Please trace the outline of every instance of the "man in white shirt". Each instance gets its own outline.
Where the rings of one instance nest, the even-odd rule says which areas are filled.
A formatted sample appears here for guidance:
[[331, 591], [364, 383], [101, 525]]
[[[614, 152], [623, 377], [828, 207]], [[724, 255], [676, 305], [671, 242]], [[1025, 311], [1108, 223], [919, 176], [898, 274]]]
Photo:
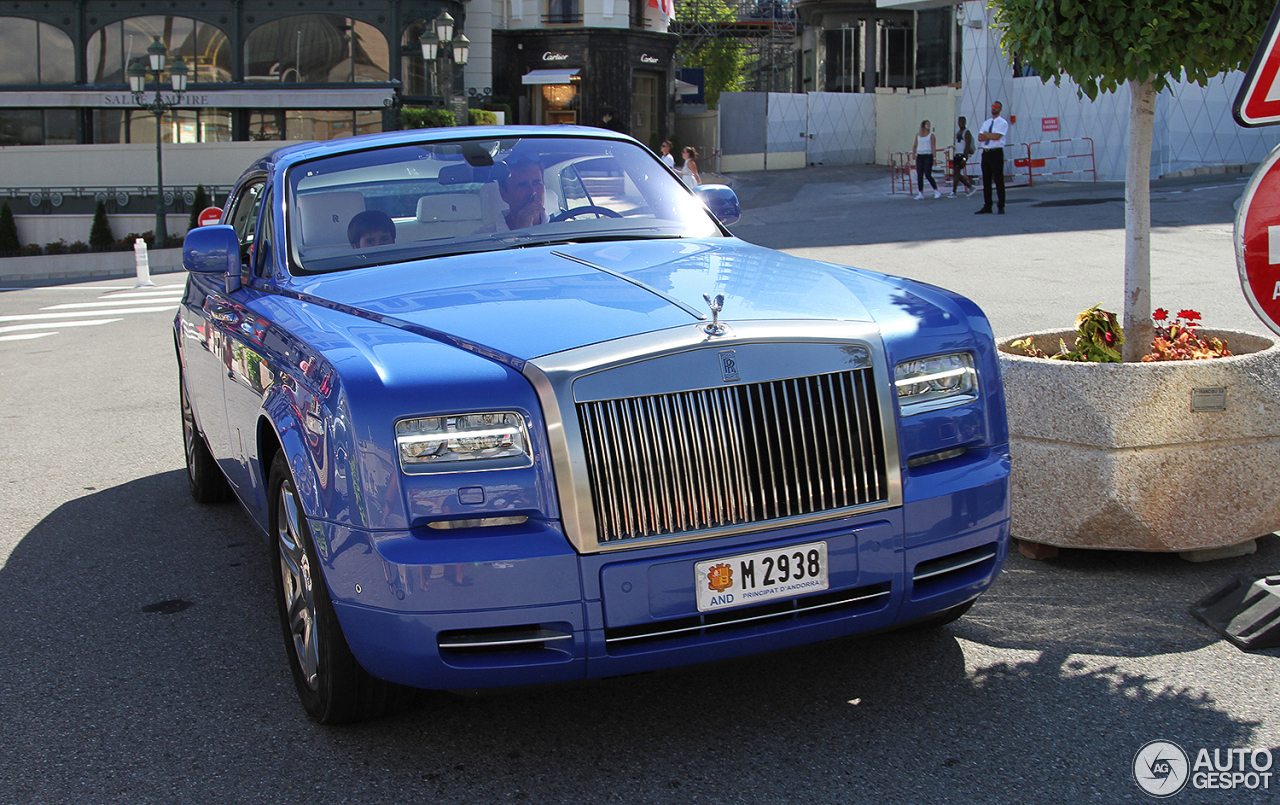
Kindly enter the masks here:
[[668, 140], [667, 140], [662, 142], [660, 147], [661, 151], [661, 161], [668, 167], [674, 170], [675, 166], [674, 157], [671, 153], [672, 143]]
[[1002, 105], [999, 101], [994, 101], [991, 106], [991, 118], [983, 123], [978, 134], [979, 147], [982, 151], [981, 163], [983, 179], [984, 206], [976, 214], [992, 214], [992, 190], [993, 182], [995, 187], [998, 213], [1004, 215], [1006, 198], [1003, 148], [1006, 142], [1009, 126], [1008, 121], [1001, 117]]

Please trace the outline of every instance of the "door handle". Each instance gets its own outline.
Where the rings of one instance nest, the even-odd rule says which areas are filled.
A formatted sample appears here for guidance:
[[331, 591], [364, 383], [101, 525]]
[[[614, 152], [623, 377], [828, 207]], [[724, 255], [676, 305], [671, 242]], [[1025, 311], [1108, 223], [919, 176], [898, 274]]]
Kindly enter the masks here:
[[234, 306], [223, 303], [215, 303], [209, 306], [209, 314], [211, 318], [217, 321], [225, 323], [231, 323], [237, 320], [238, 316], [236, 314]]

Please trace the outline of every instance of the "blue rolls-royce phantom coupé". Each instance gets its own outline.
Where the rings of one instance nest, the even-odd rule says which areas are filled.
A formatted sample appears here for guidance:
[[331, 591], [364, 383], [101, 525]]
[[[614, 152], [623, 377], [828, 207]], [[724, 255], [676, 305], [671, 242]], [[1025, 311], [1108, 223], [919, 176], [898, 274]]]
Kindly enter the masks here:
[[270, 542], [280, 620], [297, 689], [308, 714], [325, 724], [378, 716], [410, 698], [413, 689], [470, 689], [612, 676], [726, 658], [907, 624], [941, 624], [960, 616], [995, 579], [1009, 545], [1009, 451], [1003, 396], [991, 328], [976, 304], [949, 292], [902, 278], [793, 257], [743, 242], [724, 228], [740, 215], [734, 191], [720, 184], [689, 189], [647, 149], [621, 134], [577, 127], [480, 127], [392, 133], [283, 147], [259, 160], [238, 181], [219, 224], [192, 230], [183, 245], [188, 285], [175, 327], [190, 492], [202, 503], [237, 498]]

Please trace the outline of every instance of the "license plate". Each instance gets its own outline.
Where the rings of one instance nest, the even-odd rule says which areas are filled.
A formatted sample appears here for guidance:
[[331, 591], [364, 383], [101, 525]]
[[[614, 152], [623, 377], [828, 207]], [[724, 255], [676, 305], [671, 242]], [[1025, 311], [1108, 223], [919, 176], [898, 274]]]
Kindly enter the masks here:
[[708, 611], [751, 604], [826, 590], [828, 586], [827, 542], [816, 542], [791, 547], [700, 562], [695, 567], [698, 611]]

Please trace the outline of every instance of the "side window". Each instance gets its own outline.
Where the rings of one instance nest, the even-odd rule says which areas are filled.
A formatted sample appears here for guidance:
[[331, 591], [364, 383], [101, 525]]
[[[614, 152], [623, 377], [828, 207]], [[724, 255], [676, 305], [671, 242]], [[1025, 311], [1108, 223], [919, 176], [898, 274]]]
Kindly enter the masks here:
[[259, 277], [266, 277], [272, 273], [273, 263], [273, 252], [271, 246], [274, 231], [273, 226], [274, 219], [270, 192], [267, 192], [262, 203], [265, 205], [254, 251], [253, 275]]
[[263, 181], [256, 181], [242, 189], [235, 202], [229, 222], [234, 228], [239, 239], [242, 265], [248, 265], [252, 254], [258, 210], [265, 185]]

